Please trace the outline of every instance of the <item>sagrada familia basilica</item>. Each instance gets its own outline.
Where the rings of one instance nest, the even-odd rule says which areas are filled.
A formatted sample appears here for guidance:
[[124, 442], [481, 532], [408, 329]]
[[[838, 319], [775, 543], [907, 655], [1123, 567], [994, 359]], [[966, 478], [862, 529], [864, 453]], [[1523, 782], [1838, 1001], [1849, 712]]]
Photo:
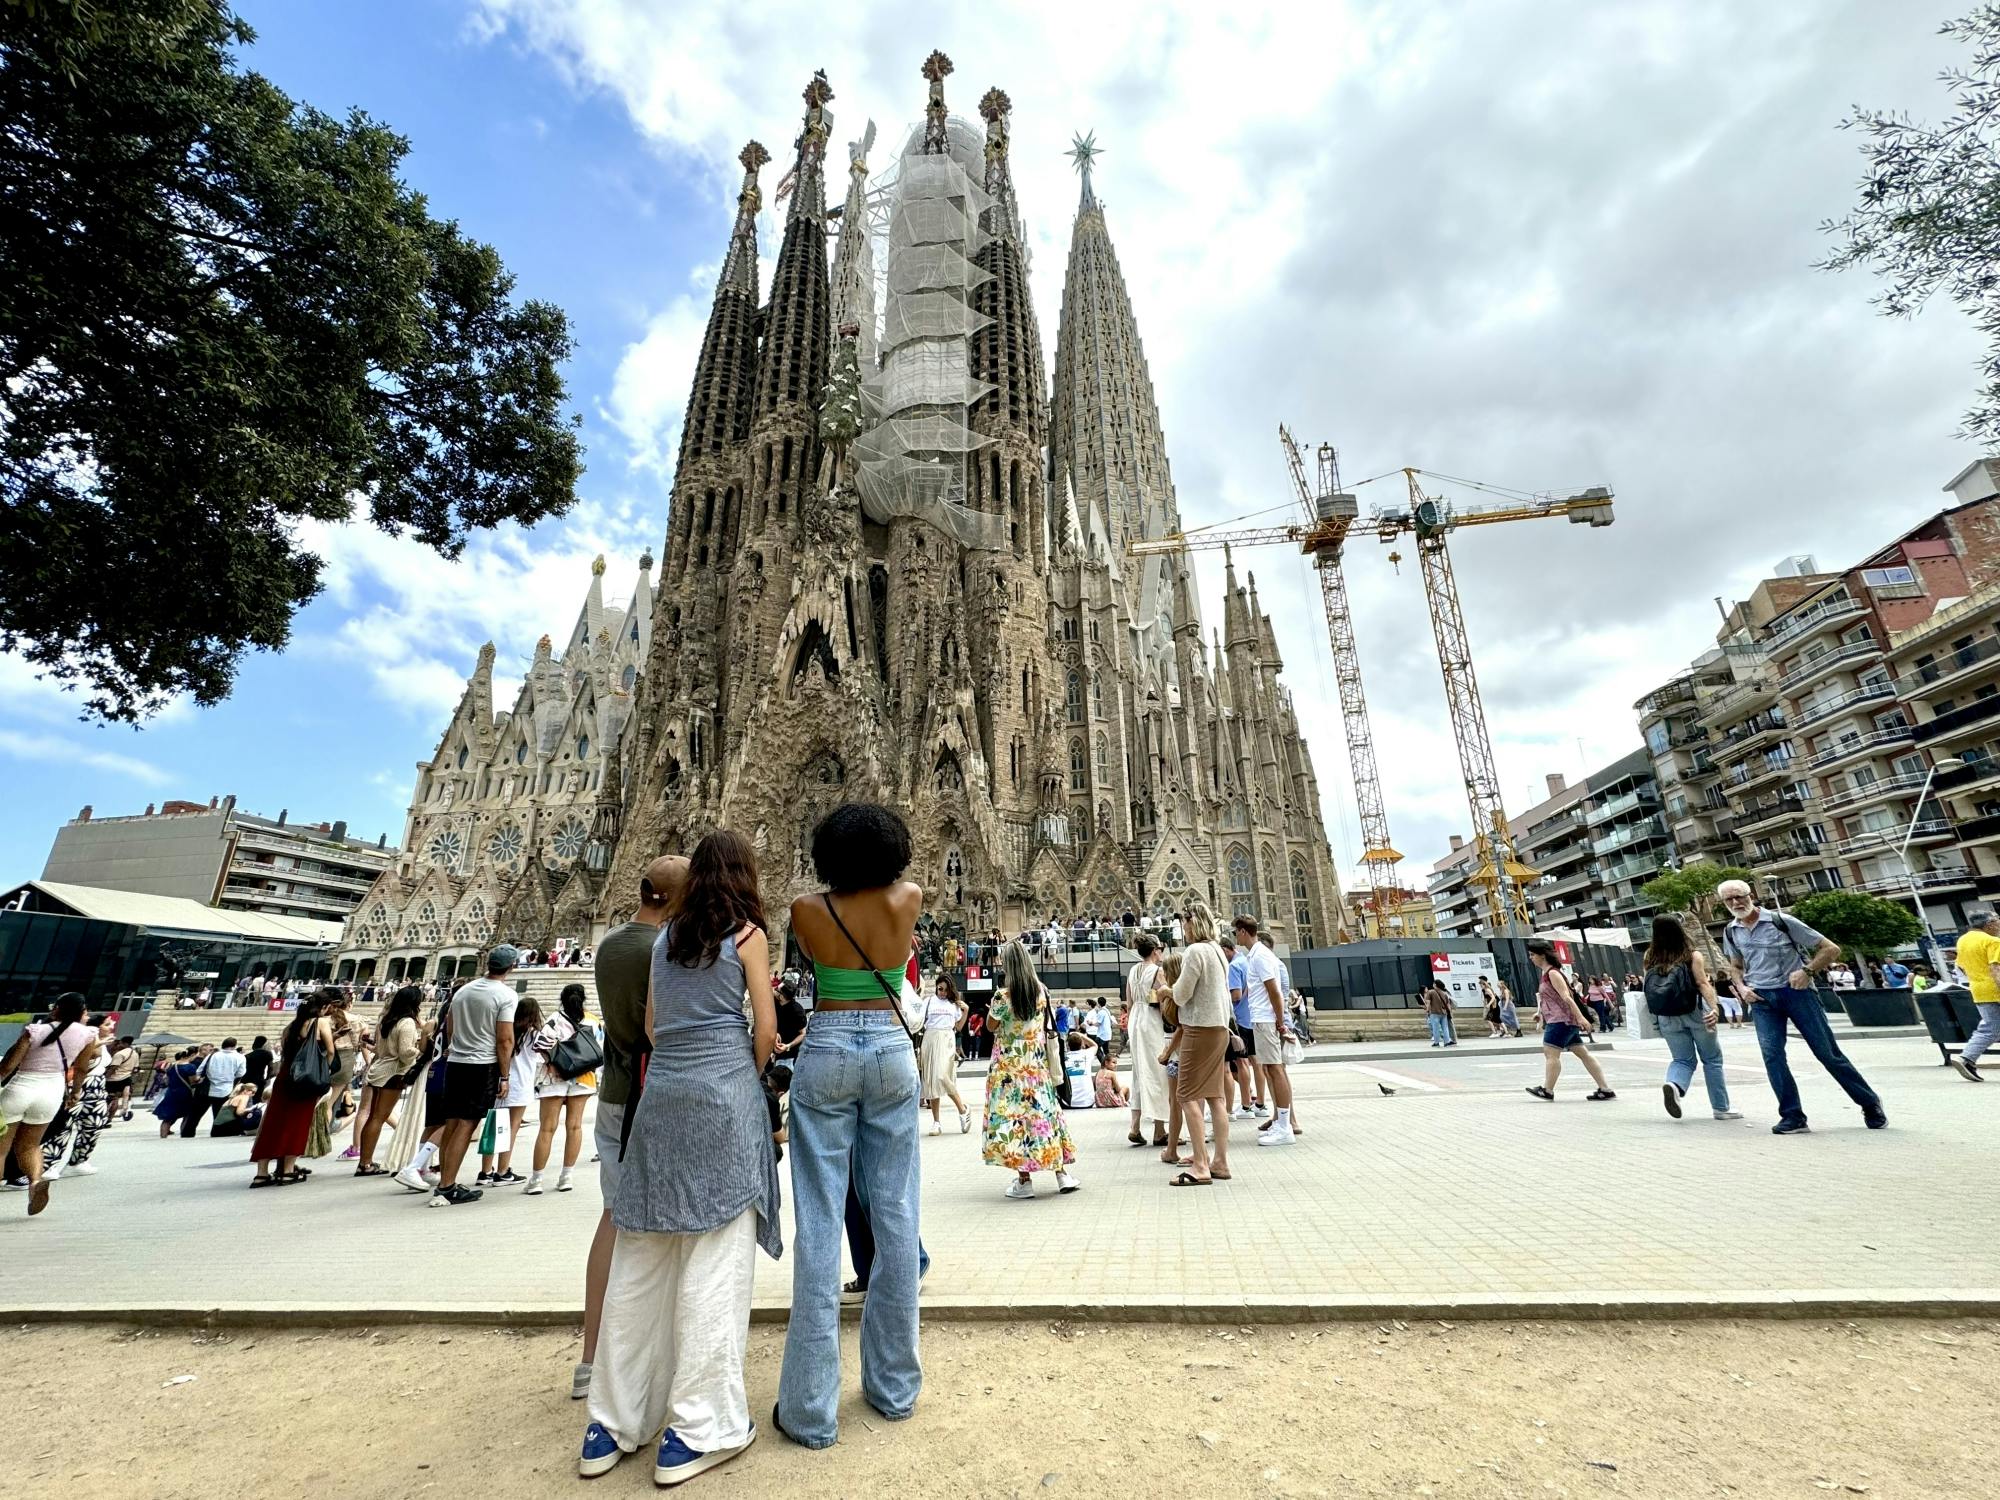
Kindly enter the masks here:
[[347, 926], [338, 978], [466, 973], [491, 941], [585, 943], [630, 912], [643, 864], [727, 824], [753, 837], [773, 914], [813, 885], [806, 853], [815, 820], [840, 800], [876, 799], [903, 811], [916, 841], [915, 877], [939, 921], [988, 932], [1085, 914], [1164, 913], [1199, 896], [1221, 913], [1254, 912], [1295, 948], [1331, 942], [1346, 926], [1311, 757], [1300, 733], [1269, 618], [1229, 566], [1219, 632], [1205, 633], [1184, 554], [1128, 556], [1128, 542], [1178, 532], [1181, 520], [1136, 320], [1092, 177], [1093, 141], [1072, 150], [1080, 176], [1050, 391], [1010, 169], [1010, 100], [987, 89], [975, 124], [947, 110], [948, 58], [931, 54], [924, 117], [871, 180], [872, 125], [829, 182], [833, 90], [822, 73], [808, 83], [793, 163], [776, 190], [786, 219], [767, 300], [760, 305], [757, 230], [768, 151], [752, 141], [687, 407], [657, 581], [651, 555], [622, 607], [602, 600], [602, 559], [561, 653], [544, 636], [511, 710], [495, 713], [488, 644], [434, 755], [419, 767], [400, 863], [381, 877]]

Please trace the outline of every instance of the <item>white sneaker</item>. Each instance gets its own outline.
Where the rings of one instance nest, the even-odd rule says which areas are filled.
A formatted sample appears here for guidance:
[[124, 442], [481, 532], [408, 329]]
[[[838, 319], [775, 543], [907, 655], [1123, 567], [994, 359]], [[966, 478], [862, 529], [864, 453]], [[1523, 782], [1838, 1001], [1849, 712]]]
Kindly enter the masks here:
[[571, 1400], [586, 1400], [590, 1390], [593, 1370], [592, 1364], [579, 1362], [573, 1369]]
[[1016, 1177], [1009, 1185], [1005, 1191], [1005, 1196], [1010, 1199], [1032, 1199], [1036, 1196], [1032, 1182]]
[[72, 1163], [64, 1170], [64, 1175], [70, 1177], [96, 1175], [98, 1171], [96, 1164], [92, 1162]]
[[1713, 1110], [1713, 1116], [1716, 1120], [1729, 1121], [1743, 1118], [1741, 1112], [1729, 1108], [1729, 1110]]
[[1278, 1124], [1263, 1132], [1258, 1136], [1257, 1145], [1261, 1147], [1268, 1146], [1288, 1145], [1294, 1143], [1296, 1138], [1289, 1124]]
[[559, 1174], [555, 1188], [556, 1192], [568, 1192], [573, 1190], [572, 1174], [570, 1169], [563, 1169]]
[[59, 1163], [46, 1169], [43, 1174], [43, 1180], [53, 1182], [61, 1179], [64, 1172], [63, 1165]]
[[943, 1133], [941, 1121], [937, 1120], [933, 1120], [927, 1133], [929, 1136], [938, 1136]]
[[18, 1182], [6, 1181], [0, 1183], [0, 1191], [27, 1191], [29, 1184], [25, 1181]]
[[1080, 1185], [1067, 1170], [1059, 1170], [1056, 1175], [1059, 1193], [1066, 1194], [1077, 1191]]
[[959, 1114], [960, 1128], [961, 1134], [968, 1133], [972, 1126], [972, 1115], [968, 1110], [960, 1109]]
[[545, 1190], [541, 1174], [531, 1174], [528, 1179], [523, 1190], [525, 1195], [542, 1195]]
[[401, 1169], [394, 1174], [394, 1181], [410, 1191], [428, 1194], [434, 1186], [415, 1166], [411, 1165]]
[[1236, 1120], [1253, 1119], [1257, 1118], [1256, 1110], [1246, 1107], [1240, 1107], [1232, 1112], [1231, 1118]]

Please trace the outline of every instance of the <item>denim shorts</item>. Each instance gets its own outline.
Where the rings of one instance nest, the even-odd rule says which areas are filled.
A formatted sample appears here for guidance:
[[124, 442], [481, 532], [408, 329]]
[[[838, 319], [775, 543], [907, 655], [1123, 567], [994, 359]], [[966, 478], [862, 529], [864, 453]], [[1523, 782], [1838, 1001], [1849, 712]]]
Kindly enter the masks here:
[[1578, 1044], [1582, 1039], [1581, 1029], [1573, 1024], [1565, 1022], [1548, 1022], [1544, 1024], [1543, 1042], [1544, 1046], [1565, 1050]]

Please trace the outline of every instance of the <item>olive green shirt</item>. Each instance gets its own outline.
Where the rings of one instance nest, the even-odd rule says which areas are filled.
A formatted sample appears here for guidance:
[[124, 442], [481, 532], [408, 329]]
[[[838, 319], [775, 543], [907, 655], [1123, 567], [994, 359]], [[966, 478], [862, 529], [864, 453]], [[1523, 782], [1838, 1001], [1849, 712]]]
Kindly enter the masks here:
[[594, 966], [597, 1000], [605, 1031], [605, 1062], [598, 1079], [598, 1098], [606, 1105], [624, 1106], [634, 1093], [634, 1068], [645, 1043], [645, 1013], [652, 950], [661, 928], [634, 920], [614, 929], [595, 947]]

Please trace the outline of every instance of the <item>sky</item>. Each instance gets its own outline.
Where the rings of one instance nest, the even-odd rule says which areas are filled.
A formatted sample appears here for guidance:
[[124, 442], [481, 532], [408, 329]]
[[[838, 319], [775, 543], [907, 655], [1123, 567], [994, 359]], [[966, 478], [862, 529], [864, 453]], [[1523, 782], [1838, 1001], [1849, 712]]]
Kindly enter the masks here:
[[[86, 803], [102, 815], [232, 792], [247, 810], [399, 838], [417, 763], [433, 752], [482, 640], [496, 641], [503, 704], [540, 635], [568, 632], [600, 552], [609, 600], [629, 596], [641, 552], [661, 547], [679, 423], [747, 138], [767, 143], [766, 199], [790, 160], [806, 80], [827, 69], [837, 143], [875, 119], [886, 142], [922, 116], [921, 60], [935, 45], [955, 60], [946, 98], [964, 116], [994, 83], [1012, 96], [1012, 156], [1045, 350], [1053, 354], [1077, 183], [1063, 154], [1074, 132], [1094, 130], [1103, 151], [1093, 175], [1140, 324], [1185, 524], [1220, 524], [1290, 502], [1278, 423], [1308, 446], [1334, 442], [1348, 484], [1410, 466], [1523, 491], [1613, 487], [1618, 519], [1608, 531], [1537, 521], [1462, 534], [1452, 553], [1509, 809], [1538, 801], [1547, 772], [1576, 777], [1638, 748], [1633, 702], [1712, 643], [1718, 597], [1739, 597], [1793, 553], [1844, 567], [1939, 508], [1941, 486], [1976, 455], [1956, 436], [1982, 346], [1954, 306], [1885, 320], [1868, 273], [1813, 270], [1831, 244], [1818, 227], [1853, 204], [1863, 161], [1840, 121], [1854, 103], [1939, 117], [1950, 102], [1936, 75], [1962, 57], [1935, 29], [1953, 11], [1864, 0], [1479, 1], [1222, 6], [1106, 0], [1089, 7], [601, 0], [245, 0], [257, 38], [242, 60], [296, 98], [335, 113], [358, 107], [409, 137], [406, 177], [444, 215], [498, 249], [526, 295], [564, 306], [578, 340], [566, 377], [587, 450], [577, 506], [566, 518], [480, 537], [455, 564], [361, 525], [313, 529], [328, 582], [281, 653], [248, 657], [229, 701], [208, 711], [177, 703], [140, 731], [80, 723], [75, 700], [0, 656], [1, 880], [36, 877], [56, 828]], [[1414, 884], [1467, 820], [1419, 578], [1363, 538], [1346, 566], [1392, 833]], [[1280, 549], [1238, 558], [1255, 576], [1320, 773], [1328, 831], [1348, 880], [1360, 847], [1317, 588], [1300, 558]], [[1220, 621], [1220, 557], [1200, 554], [1201, 608]], [[1358, 488], [1363, 508], [1401, 499], [1400, 475]], [[781, 220], [762, 222], [767, 273]], [[1462, 504], [1491, 497], [1440, 482]]]

